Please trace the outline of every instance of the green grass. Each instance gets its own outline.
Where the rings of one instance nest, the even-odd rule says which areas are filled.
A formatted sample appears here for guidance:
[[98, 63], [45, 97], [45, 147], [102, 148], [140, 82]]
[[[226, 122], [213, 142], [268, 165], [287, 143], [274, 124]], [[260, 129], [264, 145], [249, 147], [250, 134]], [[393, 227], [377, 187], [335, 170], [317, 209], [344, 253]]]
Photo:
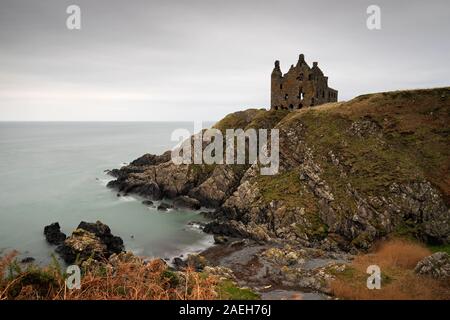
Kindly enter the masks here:
[[445, 252], [449, 254], [450, 256], [450, 244], [446, 244], [448, 245], [431, 245], [427, 247], [434, 253], [437, 252]]
[[219, 285], [219, 292], [221, 299], [232, 300], [258, 300], [260, 299], [260, 295], [247, 288], [240, 288], [234, 284], [231, 280], [223, 280]]
[[244, 111], [240, 111], [229, 114], [224, 118], [215, 124], [213, 127], [222, 131], [223, 134], [226, 129], [243, 129], [247, 127], [249, 123], [255, 119], [258, 115], [266, 113], [268, 111], [261, 109], [248, 109]]

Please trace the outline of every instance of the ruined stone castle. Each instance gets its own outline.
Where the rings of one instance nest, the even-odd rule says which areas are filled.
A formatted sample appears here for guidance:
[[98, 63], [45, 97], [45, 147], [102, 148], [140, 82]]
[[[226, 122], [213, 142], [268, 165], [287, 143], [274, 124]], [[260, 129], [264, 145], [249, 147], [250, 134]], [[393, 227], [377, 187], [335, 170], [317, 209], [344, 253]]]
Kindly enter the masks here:
[[292, 65], [287, 73], [283, 75], [280, 68], [279, 61], [275, 61], [275, 65], [271, 77], [271, 108], [276, 110], [281, 109], [291, 110], [318, 105], [329, 102], [336, 102], [338, 97], [338, 91], [328, 87], [328, 79], [319, 68], [317, 62], [313, 62], [312, 68], [308, 66], [304, 59], [304, 55], [300, 54], [296, 66]]

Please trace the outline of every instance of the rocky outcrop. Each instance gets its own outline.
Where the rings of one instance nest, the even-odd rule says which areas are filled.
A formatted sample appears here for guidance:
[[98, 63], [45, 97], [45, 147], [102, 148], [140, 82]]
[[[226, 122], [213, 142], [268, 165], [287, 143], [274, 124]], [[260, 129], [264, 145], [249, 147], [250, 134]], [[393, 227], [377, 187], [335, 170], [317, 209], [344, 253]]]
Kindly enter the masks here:
[[214, 234], [218, 234], [236, 238], [247, 238], [252, 239], [258, 242], [265, 242], [270, 240], [270, 237], [267, 233], [265, 229], [261, 226], [253, 222], [247, 225], [239, 221], [233, 220], [228, 221], [214, 221], [206, 224], [203, 230], [204, 232]]
[[201, 208], [201, 204], [199, 200], [186, 196], [179, 196], [173, 200], [173, 206], [176, 208], [198, 210]]
[[450, 255], [444, 252], [438, 252], [429, 256], [418, 262], [417, 266], [415, 267], [415, 271], [417, 274], [430, 276], [436, 279], [441, 280], [450, 280]]
[[[450, 243], [450, 188], [447, 180], [450, 155], [450, 143], [447, 124], [450, 120], [449, 104], [450, 88], [394, 92], [365, 95], [346, 102], [290, 112], [257, 110], [253, 109], [230, 114], [214, 126], [218, 130], [260, 128], [279, 130], [280, 159], [279, 173], [272, 176], [261, 176], [258, 162], [251, 165], [177, 165], [171, 162], [167, 152], [162, 156], [146, 155], [114, 172], [115, 179], [110, 186], [126, 193], [135, 193], [150, 199], [170, 198], [191, 209], [197, 208], [199, 204], [216, 209], [215, 214], [208, 214], [216, 219], [205, 227], [206, 232], [228, 236], [249, 238], [261, 242], [279, 238], [309, 246], [320, 247], [327, 250], [367, 250], [376, 239], [392, 233], [413, 236], [425, 242], [440, 244]], [[190, 198], [188, 205], [185, 196]]]
[[114, 253], [119, 253], [123, 251], [124, 247], [123, 240], [119, 237], [112, 234], [110, 229], [108, 225], [101, 223], [103, 222], [98, 221], [94, 223], [90, 223], [82, 221], [78, 226], [78, 229], [82, 229], [92, 233], [99, 238], [102, 243], [106, 245], [107, 252], [106, 255], [108, 256]]
[[58, 245], [62, 243], [66, 238], [65, 234], [61, 232], [59, 223], [57, 222], [56, 222], [44, 227], [44, 234], [48, 243], [55, 245]]
[[113, 254], [117, 254], [124, 251], [123, 241], [120, 237], [112, 235], [109, 227], [99, 221], [94, 223], [81, 222], [76, 230], [73, 231], [72, 235], [65, 239], [63, 243], [56, 248], [56, 252], [61, 255], [66, 263], [72, 263], [76, 262], [80, 263], [90, 258], [97, 260], [105, 260]]

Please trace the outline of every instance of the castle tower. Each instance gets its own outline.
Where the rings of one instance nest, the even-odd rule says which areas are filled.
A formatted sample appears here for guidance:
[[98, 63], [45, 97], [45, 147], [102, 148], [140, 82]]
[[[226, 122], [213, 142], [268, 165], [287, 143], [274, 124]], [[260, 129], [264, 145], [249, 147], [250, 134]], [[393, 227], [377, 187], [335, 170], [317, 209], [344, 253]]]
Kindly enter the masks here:
[[282, 77], [283, 79], [282, 73], [280, 67], [279, 60], [275, 61], [275, 65], [271, 75], [271, 105], [275, 105], [279, 104], [279, 97], [281, 93], [280, 93], [282, 89]]

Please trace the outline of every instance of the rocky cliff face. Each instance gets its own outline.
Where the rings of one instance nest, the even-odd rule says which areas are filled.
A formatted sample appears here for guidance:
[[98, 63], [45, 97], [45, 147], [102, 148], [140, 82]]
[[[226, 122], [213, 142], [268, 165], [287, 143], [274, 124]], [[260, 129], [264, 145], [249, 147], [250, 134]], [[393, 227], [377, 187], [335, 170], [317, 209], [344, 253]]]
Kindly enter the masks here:
[[281, 238], [304, 244], [320, 246], [325, 249], [340, 249], [344, 250], [367, 249], [376, 239], [392, 233], [410, 235], [430, 243], [450, 243], [450, 101], [450, 88], [393, 92], [364, 95], [344, 103], [335, 103], [290, 112], [273, 110], [269, 111], [252, 109], [230, 114], [215, 125], [217, 129], [278, 128], [280, 135], [280, 172], [274, 176], [260, 176], [258, 165], [174, 165], [168, 152], [160, 156], [146, 155], [134, 161], [129, 165], [110, 172], [117, 178], [108, 185], [125, 193], [135, 193], [151, 199], [172, 198], [183, 196], [199, 200], [202, 205], [216, 208], [215, 221], [206, 226], [205, 231], [233, 236], [247, 237], [259, 241]]

